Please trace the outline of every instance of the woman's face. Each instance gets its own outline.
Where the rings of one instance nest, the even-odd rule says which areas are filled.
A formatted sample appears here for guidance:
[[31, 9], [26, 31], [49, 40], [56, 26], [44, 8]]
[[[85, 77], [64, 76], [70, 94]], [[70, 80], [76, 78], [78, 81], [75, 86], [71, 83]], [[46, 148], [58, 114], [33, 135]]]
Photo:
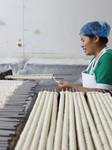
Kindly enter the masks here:
[[90, 39], [89, 37], [82, 34], [82, 33], [80, 34], [81, 40], [81, 46], [83, 49], [86, 55], [95, 55], [95, 43], [94, 39]]

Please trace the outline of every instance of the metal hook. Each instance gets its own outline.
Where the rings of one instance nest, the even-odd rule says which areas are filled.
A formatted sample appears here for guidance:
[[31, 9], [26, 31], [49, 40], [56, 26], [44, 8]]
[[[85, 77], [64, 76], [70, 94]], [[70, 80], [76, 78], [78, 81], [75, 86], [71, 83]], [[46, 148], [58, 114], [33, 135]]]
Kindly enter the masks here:
[[72, 88], [73, 93], [74, 92], [74, 88]]
[[69, 88], [69, 92], [71, 92], [71, 88]]

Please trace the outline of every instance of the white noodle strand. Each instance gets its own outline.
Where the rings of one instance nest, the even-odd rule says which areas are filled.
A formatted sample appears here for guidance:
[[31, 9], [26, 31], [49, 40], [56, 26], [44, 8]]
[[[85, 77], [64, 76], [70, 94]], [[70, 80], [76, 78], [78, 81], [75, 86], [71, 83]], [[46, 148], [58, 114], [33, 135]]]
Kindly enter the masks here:
[[98, 101], [98, 100], [95, 95], [95, 92], [88, 92], [87, 97], [88, 95], [88, 102], [90, 106], [94, 119], [98, 132], [101, 139], [102, 143], [104, 147], [105, 150], [105, 145], [108, 145], [106, 146], [108, 150], [110, 149], [108, 143], [107, 139], [106, 138], [105, 132], [104, 132], [102, 124], [100, 120], [99, 113], [98, 115], [97, 109], [100, 109], [99, 106], [98, 102], [97, 104], [98, 106], [95, 105], [94, 101]]
[[75, 123], [75, 112], [74, 108], [73, 95], [70, 91], [69, 94], [69, 149], [72, 150], [77, 150], [76, 140], [76, 136]]
[[[82, 104], [80, 93], [80, 91], [77, 95], [78, 101], [79, 106], [81, 115], [82, 122], [83, 130], [85, 138], [87, 150], [94, 150], [94, 148], [90, 133], [89, 128], [87, 121], [86, 115], [84, 109], [83, 105]], [[86, 102], [86, 99], [85, 100]]]
[[103, 93], [105, 100], [103, 98], [103, 102], [112, 120], [112, 103], [110, 99], [110, 94], [108, 93], [104, 94]]
[[63, 129], [62, 143], [62, 149], [60, 150], [68, 150], [68, 132], [69, 126], [68, 128], [69, 119], [68, 121], [69, 117], [68, 119], [69, 115], [69, 93], [67, 90], [65, 93], [65, 107], [64, 116]]
[[42, 97], [43, 92], [39, 92], [38, 97], [36, 100], [36, 101], [31, 112], [29, 117], [23, 130], [21, 134], [17, 144], [15, 148], [15, 150], [19, 150], [22, 149], [23, 146], [25, 141], [28, 134], [28, 132], [31, 126], [32, 121], [38, 108], [38, 106]]
[[28, 75], [8, 75], [4, 77], [7, 79], [23, 79], [32, 80], [45, 79], [52, 79], [53, 78], [53, 74], [32, 74]]
[[48, 134], [48, 130], [50, 126], [50, 121], [52, 109], [53, 101], [53, 96], [54, 98], [53, 94], [54, 95], [52, 91], [50, 94], [50, 95], [48, 104], [45, 116], [43, 127], [42, 131], [39, 145], [38, 150], [45, 150], [47, 141]]
[[55, 91], [54, 95], [53, 108], [52, 116], [51, 121], [50, 131], [48, 136], [47, 145], [47, 150], [53, 150], [54, 138], [55, 134], [56, 122], [57, 110], [57, 106], [58, 98], [57, 100], [58, 95]]
[[[106, 136], [108, 140], [109, 144], [112, 150], [112, 135], [111, 130], [107, 122], [102, 110], [97, 100], [95, 98], [94, 101], [96, 105], [98, 112], [99, 115], [103, 126], [104, 128], [104, 130], [106, 134]], [[99, 97], [99, 92], [96, 92], [96, 95], [99, 99], [100, 95]], [[104, 99], [103, 98], [103, 100], [104, 100]]]
[[78, 103], [77, 94], [75, 93], [73, 94], [74, 98], [75, 109], [75, 113], [76, 117], [75, 115], [76, 119], [76, 124], [77, 134], [78, 142], [78, 146], [80, 150], [86, 150], [85, 139], [84, 141], [84, 136], [82, 128], [82, 122], [79, 108]]
[[62, 92], [64, 91], [60, 92], [60, 100], [59, 107], [58, 116], [56, 130], [55, 137], [54, 146], [54, 150], [61, 150], [62, 135], [63, 124], [63, 120], [64, 106], [64, 92]]
[[[40, 137], [41, 135], [41, 133], [44, 121], [46, 111], [48, 102], [49, 100], [49, 92], [46, 92], [46, 94], [47, 94], [45, 99], [44, 100], [44, 105], [42, 110], [42, 106], [39, 105], [41, 109], [42, 112], [41, 113], [37, 126], [35, 130], [35, 131], [32, 141], [31, 145], [30, 150], [36, 150], [38, 146]], [[38, 109], [37, 111], [37, 116], [38, 114]]]
[[[100, 97], [99, 99], [98, 97], [98, 102], [99, 102], [103, 112], [108, 123], [111, 130], [112, 132], [112, 120], [103, 102]], [[108, 99], [107, 95], [103, 94], [104, 93], [99, 93], [101, 97], [105, 97], [103, 98]]]
[[83, 104], [87, 119], [88, 120], [89, 126], [91, 133], [92, 137], [95, 147], [96, 150], [103, 150], [103, 147], [100, 139], [94, 124], [92, 117], [87, 104], [85, 100], [84, 93], [81, 92], [81, 99]]
[[59, 108], [58, 105], [58, 93], [52, 92], [43, 91], [38, 93], [38, 96], [34, 105], [24, 128], [16, 145], [15, 150], [72, 150], [108, 150], [112, 149], [112, 98], [109, 93], [93, 92], [86, 92], [87, 98], [87, 103], [85, 96], [83, 92], [71, 92], [65, 91], [60, 92]]
[[104, 95], [107, 95], [112, 105], [112, 95], [111, 97], [110, 93], [104, 93]]

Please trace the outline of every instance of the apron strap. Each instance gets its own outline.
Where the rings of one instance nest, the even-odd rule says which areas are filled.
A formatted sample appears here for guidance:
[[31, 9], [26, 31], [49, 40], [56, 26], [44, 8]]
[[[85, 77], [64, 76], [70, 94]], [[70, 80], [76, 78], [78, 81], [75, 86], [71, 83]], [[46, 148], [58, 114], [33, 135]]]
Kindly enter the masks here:
[[[92, 60], [86, 70], [88, 72], [88, 71], [93, 62], [94, 63], [95, 60], [97, 60], [95, 66], [94, 66], [94, 69], [100, 57], [106, 52], [107, 49], [109, 48], [106, 47], [104, 49], [101, 50], [101, 52], [97, 55], [97, 57]], [[93, 66], [92, 66], [91, 73], [93, 73]], [[99, 58], [98, 58], [99, 57]], [[97, 58], [98, 58], [98, 59]]]

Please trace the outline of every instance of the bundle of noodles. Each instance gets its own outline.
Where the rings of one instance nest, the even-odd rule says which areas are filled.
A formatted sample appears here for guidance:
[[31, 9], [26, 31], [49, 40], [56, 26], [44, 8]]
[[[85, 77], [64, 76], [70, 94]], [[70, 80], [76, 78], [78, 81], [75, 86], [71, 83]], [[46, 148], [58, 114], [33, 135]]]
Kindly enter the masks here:
[[[94, 92], [89, 92], [87, 93], [88, 99], [88, 101], [91, 111], [92, 112], [96, 127], [101, 140], [102, 144], [104, 148], [105, 149], [109, 149], [108, 141], [107, 141], [105, 133], [103, 129], [103, 126], [98, 113], [97, 110], [98, 112], [97, 108], [101, 110], [101, 109], [98, 103], [98, 100]], [[96, 102], [97, 106], [96, 106], [94, 102]]]
[[75, 118], [74, 106], [73, 97], [73, 93], [71, 92], [69, 92], [69, 149], [72, 150], [76, 150], [77, 149], [76, 140], [76, 136], [75, 121], [76, 121]]
[[81, 99], [85, 112], [89, 126], [90, 131], [93, 142], [96, 150], [104, 149], [103, 148], [103, 147], [100, 139], [95, 126], [92, 116], [90, 112], [87, 104], [85, 99], [84, 94], [83, 92], [80, 92]]
[[68, 124], [69, 126], [69, 93], [67, 90], [65, 93], [65, 109], [64, 114], [63, 127], [62, 140], [62, 148], [60, 149], [64, 150], [69, 148], [68, 147], [69, 143], [68, 144], [69, 140], [68, 142], [69, 127]]
[[[104, 145], [104, 149], [108, 148], [109, 150], [109, 146], [112, 150], [112, 137], [111, 130], [108, 124], [105, 116], [101, 107], [98, 99], [100, 98], [101, 99], [99, 95], [99, 92], [91, 92], [92, 96], [93, 96], [93, 100], [95, 104], [98, 114], [99, 117], [101, 121], [101, 125], [104, 127], [101, 128], [100, 126], [98, 129], [99, 134], [101, 134], [100, 138], [101, 136], [102, 138], [102, 144]], [[96, 126], [98, 124], [97, 122]], [[94, 113], [93, 114], [94, 116]]]
[[54, 140], [55, 132], [56, 124], [57, 110], [57, 101], [58, 103], [57, 98], [58, 94], [56, 92], [54, 95], [53, 106], [53, 108], [51, 122], [50, 129], [47, 142], [47, 148], [45, 149], [49, 150], [53, 150], [54, 144]]
[[65, 104], [64, 95], [65, 94], [62, 90], [62, 92], [60, 92], [60, 101], [58, 115], [56, 129], [55, 137], [54, 146], [54, 150], [60, 150], [61, 149], [62, 135], [63, 123], [64, 109], [64, 102]]
[[21, 79], [32, 80], [45, 79], [52, 79], [53, 78], [53, 74], [32, 74], [28, 75], [8, 75], [4, 77], [7, 79]]

